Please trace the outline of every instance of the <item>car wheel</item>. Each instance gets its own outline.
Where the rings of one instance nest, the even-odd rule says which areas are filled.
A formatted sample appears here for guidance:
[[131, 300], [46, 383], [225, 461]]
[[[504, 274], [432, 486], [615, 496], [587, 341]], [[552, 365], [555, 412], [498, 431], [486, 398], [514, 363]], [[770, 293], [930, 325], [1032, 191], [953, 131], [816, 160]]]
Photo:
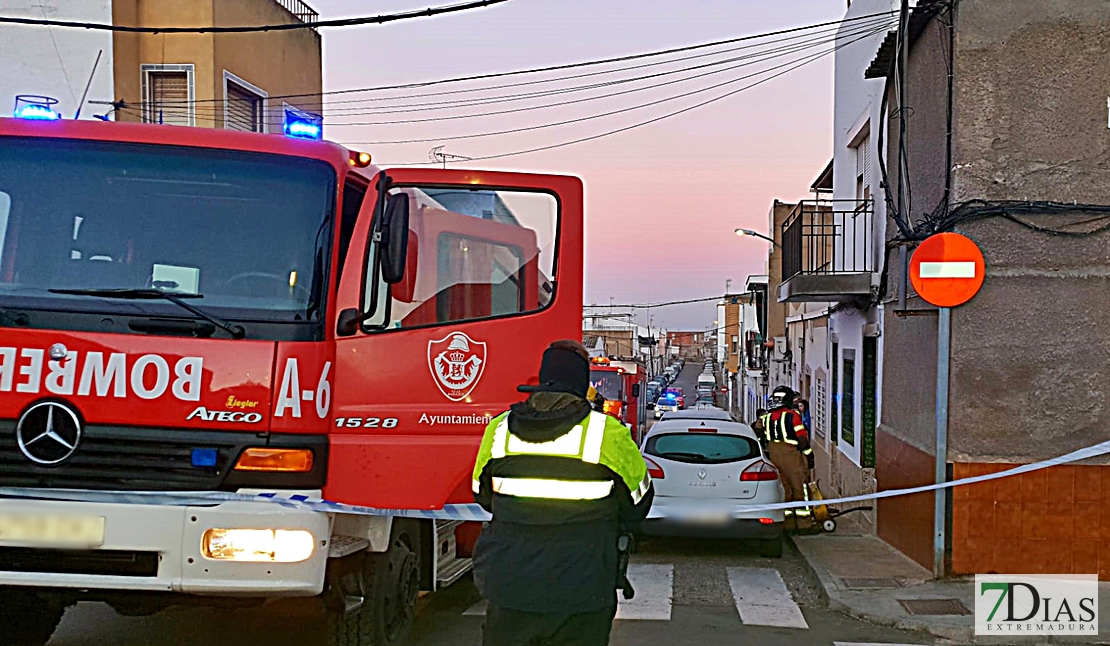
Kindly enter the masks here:
[[782, 558], [784, 548], [782, 535], [781, 534], [776, 537], [771, 539], [762, 539], [760, 542], [760, 556], [768, 558]]

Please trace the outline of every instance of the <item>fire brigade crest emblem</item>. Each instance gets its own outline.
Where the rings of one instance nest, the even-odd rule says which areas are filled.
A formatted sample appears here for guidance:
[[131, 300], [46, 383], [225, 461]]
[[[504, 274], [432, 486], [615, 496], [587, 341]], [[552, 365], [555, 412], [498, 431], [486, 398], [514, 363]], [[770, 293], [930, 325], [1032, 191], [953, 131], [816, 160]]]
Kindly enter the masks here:
[[474, 390], [484, 371], [486, 360], [486, 343], [475, 341], [462, 332], [454, 332], [437, 341], [429, 341], [428, 348], [429, 367], [441, 392], [451, 401], [462, 401]]

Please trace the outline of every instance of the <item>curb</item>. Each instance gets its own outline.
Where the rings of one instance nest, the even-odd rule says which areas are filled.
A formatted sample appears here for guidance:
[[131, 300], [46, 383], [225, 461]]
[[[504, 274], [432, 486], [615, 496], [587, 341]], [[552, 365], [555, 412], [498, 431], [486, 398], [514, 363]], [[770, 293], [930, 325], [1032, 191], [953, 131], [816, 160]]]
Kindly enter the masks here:
[[823, 598], [825, 598], [829, 609], [872, 624], [904, 630], [924, 632], [941, 639], [959, 644], [982, 643], [976, 642], [973, 628], [938, 626], [931, 624], [927, 621], [909, 618], [897, 618], [860, 611], [843, 601], [840, 592], [831, 574], [814, 564], [794, 540], [794, 535], [789, 535], [792, 544], [821, 585]]

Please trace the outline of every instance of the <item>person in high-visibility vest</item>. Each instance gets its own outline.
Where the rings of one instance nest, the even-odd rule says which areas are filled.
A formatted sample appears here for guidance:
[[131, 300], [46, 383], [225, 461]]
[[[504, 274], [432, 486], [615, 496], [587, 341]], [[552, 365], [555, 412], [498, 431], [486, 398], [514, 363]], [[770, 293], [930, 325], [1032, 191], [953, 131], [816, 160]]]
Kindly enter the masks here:
[[654, 494], [644, 460], [624, 425], [611, 416], [592, 410], [587, 395], [589, 388], [588, 352], [579, 342], [555, 341], [544, 353], [540, 370], [540, 385], [517, 388], [531, 394], [487, 425], [473, 470], [474, 499], [493, 516], [475, 544], [473, 559], [475, 584], [488, 603], [482, 646], [574, 644], [584, 646], [606, 646], [617, 606], [616, 589], [626, 586], [618, 540], [647, 516]]
[[[780, 472], [787, 502], [791, 502], [808, 499], [806, 484], [809, 480], [809, 472], [814, 466], [814, 459], [807, 430], [799, 413], [791, 408], [796, 394], [790, 387], [780, 386], [773, 391], [770, 400], [771, 411], [762, 416], [762, 434], [768, 457]], [[810, 516], [810, 508], [785, 509], [785, 514], [799, 517]]]

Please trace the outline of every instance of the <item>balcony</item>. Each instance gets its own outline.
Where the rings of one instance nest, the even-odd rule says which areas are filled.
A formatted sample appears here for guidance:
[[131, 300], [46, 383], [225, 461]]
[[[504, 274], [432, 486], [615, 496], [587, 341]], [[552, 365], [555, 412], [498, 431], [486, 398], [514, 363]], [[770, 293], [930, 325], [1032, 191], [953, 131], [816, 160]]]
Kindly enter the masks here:
[[274, 1], [286, 10], [301, 22], [307, 24], [314, 24], [318, 22], [320, 15], [302, 0], [276, 0]]
[[834, 302], [869, 296], [872, 289], [872, 272], [876, 269], [872, 244], [873, 202], [869, 200], [804, 200], [797, 205], [782, 225], [781, 237], [782, 255], [782, 282], [779, 287], [778, 302]]

